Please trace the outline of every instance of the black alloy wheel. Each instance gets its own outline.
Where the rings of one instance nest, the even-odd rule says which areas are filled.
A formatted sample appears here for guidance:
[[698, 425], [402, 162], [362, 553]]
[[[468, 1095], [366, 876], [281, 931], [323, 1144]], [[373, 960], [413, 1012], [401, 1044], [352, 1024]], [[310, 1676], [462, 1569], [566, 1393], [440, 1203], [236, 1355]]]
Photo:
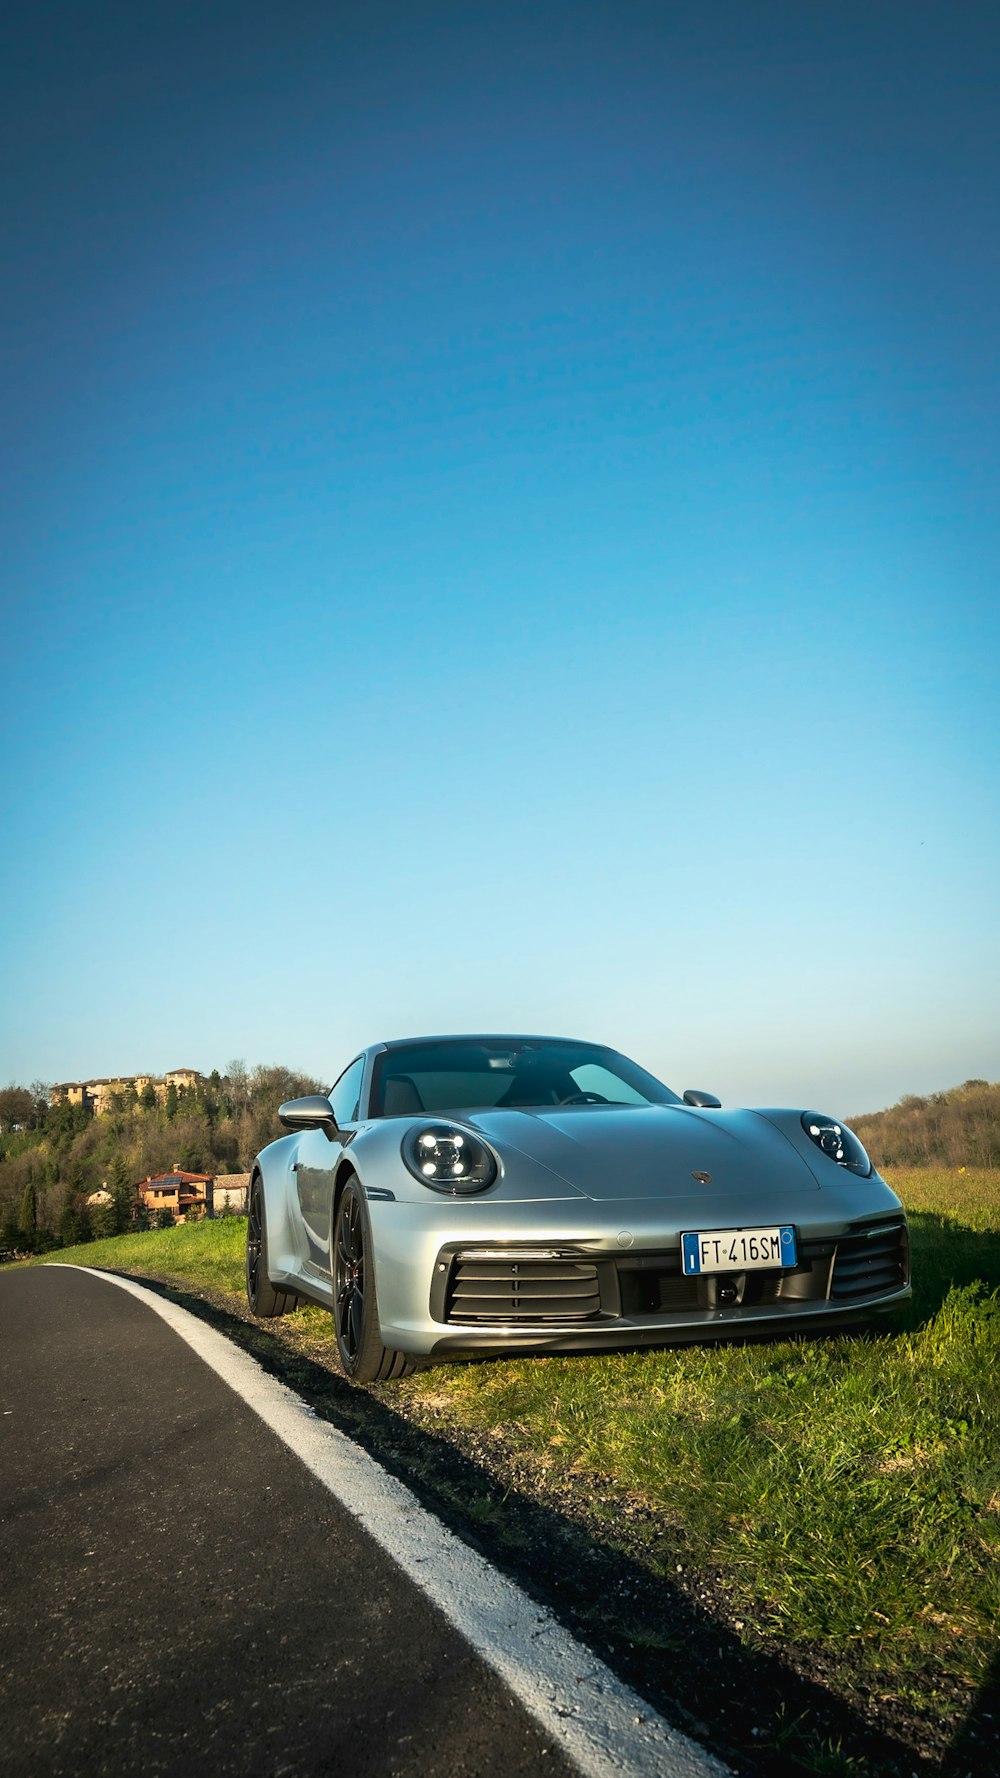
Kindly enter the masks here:
[[275, 1290], [268, 1275], [266, 1221], [263, 1187], [260, 1176], [256, 1175], [251, 1183], [248, 1211], [246, 1260], [246, 1293], [250, 1310], [257, 1318], [274, 1318], [296, 1309], [298, 1299], [295, 1294]]
[[353, 1375], [356, 1369], [364, 1335], [365, 1249], [359, 1201], [353, 1189], [349, 1188], [345, 1194], [338, 1223], [336, 1254], [336, 1327], [338, 1342], [346, 1369]]
[[367, 1382], [404, 1376], [414, 1368], [413, 1361], [402, 1353], [384, 1347], [381, 1338], [373, 1272], [370, 1261], [370, 1232], [360, 1186], [353, 1180], [344, 1187], [336, 1211], [333, 1247], [333, 1313], [339, 1357], [344, 1372], [352, 1381]]

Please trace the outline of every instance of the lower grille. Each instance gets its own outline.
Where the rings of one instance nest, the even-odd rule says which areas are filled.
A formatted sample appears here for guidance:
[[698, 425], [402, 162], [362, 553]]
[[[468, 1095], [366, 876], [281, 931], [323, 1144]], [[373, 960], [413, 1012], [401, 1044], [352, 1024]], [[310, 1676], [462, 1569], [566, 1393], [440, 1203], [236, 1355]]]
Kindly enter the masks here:
[[446, 1318], [450, 1322], [509, 1322], [582, 1321], [600, 1314], [601, 1307], [597, 1268], [591, 1263], [558, 1260], [543, 1262], [512, 1259], [465, 1259], [456, 1256], [448, 1288]]
[[631, 1318], [660, 1315], [674, 1311], [694, 1310], [699, 1307], [699, 1279], [681, 1275], [679, 1252], [658, 1256], [640, 1256], [631, 1262], [619, 1259], [616, 1268], [622, 1314]]
[[441, 1249], [435, 1266], [430, 1305], [433, 1320], [454, 1325], [534, 1326], [623, 1319], [633, 1323], [679, 1314], [701, 1315], [719, 1306], [722, 1284], [735, 1284], [738, 1296], [721, 1300], [734, 1308], [759, 1309], [778, 1304], [789, 1307], [866, 1301], [904, 1286], [909, 1275], [906, 1223], [889, 1219], [836, 1237], [804, 1237], [799, 1243], [799, 1264], [787, 1270], [752, 1271], [723, 1278], [682, 1276], [679, 1250], [598, 1256], [594, 1259], [579, 1251], [451, 1248]]
[[860, 1298], [888, 1292], [905, 1284], [907, 1273], [907, 1252], [905, 1226], [900, 1223], [877, 1227], [838, 1239], [830, 1289], [831, 1299]]

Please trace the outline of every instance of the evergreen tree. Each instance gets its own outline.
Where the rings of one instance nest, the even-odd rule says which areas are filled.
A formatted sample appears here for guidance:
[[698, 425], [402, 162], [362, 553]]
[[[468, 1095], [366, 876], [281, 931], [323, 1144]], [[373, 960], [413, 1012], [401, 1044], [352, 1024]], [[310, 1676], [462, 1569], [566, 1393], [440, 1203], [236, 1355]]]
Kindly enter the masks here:
[[155, 1110], [157, 1102], [156, 1097], [155, 1090], [151, 1081], [148, 1081], [145, 1086], [140, 1097], [139, 1102], [142, 1108], [148, 1111]]
[[37, 1231], [37, 1196], [34, 1184], [30, 1182], [25, 1187], [22, 1197], [18, 1225], [20, 1233], [33, 1240]]
[[90, 1208], [90, 1224], [94, 1237], [100, 1239], [113, 1237], [119, 1233], [118, 1221], [116, 1207], [113, 1201], [94, 1204]]
[[78, 1245], [84, 1239], [82, 1219], [79, 1212], [71, 1201], [67, 1201], [60, 1215], [58, 1225], [58, 1234], [61, 1245], [66, 1246]]
[[176, 1085], [172, 1082], [167, 1086], [165, 1101], [165, 1113], [168, 1121], [173, 1121], [177, 1115], [178, 1107], [178, 1095]]
[[136, 1193], [130, 1178], [129, 1171], [122, 1155], [118, 1152], [112, 1162], [108, 1183], [108, 1188], [112, 1197], [112, 1205], [114, 1212], [115, 1232], [120, 1233], [127, 1232], [132, 1224]]

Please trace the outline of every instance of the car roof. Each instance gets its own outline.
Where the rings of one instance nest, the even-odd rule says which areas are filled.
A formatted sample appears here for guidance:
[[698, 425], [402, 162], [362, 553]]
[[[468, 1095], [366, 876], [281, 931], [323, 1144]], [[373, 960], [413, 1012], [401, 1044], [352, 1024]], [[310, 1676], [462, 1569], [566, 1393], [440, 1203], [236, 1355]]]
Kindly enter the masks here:
[[405, 1047], [446, 1042], [503, 1044], [508, 1043], [523, 1043], [584, 1044], [588, 1047], [606, 1049], [612, 1046], [577, 1038], [568, 1038], [564, 1036], [544, 1036], [527, 1033], [481, 1033], [450, 1033], [390, 1039], [370, 1047], [374, 1049], [392, 1050]]

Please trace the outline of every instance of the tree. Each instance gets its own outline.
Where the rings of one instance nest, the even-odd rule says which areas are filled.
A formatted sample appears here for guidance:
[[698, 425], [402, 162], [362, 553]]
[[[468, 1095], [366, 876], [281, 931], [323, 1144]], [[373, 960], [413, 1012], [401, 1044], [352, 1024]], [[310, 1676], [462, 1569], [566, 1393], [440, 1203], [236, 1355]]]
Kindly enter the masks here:
[[57, 1140], [62, 1139], [68, 1144], [74, 1136], [91, 1125], [94, 1115], [91, 1108], [83, 1104], [70, 1104], [67, 1100], [51, 1107], [46, 1122], [47, 1132], [54, 1136]]
[[93, 1237], [100, 1239], [114, 1237], [119, 1231], [116, 1207], [113, 1201], [103, 1201], [90, 1206], [90, 1221]]
[[26, 1128], [33, 1122], [36, 1112], [36, 1099], [30, 1090], [13, 1083], [0, 1090], [0, 1132], [16, 1125]]
[[60, 1214], [57, 1231], [61, 1245], [72, 1246], [81, 1243], [85, 1238], [83, 1220], [79, 1211], [70, 1199], [64, 1206]]
[[34, 1110], [30, 1123], [32, 1128], [43, 1126], [49, 1110], [49, 1084], [37, 1079], [31, 1083], [29, 1090], [34, 1102]]
[[35, 1237], [37, 1230], [37, 1198], [36, 1189], [33, 1182], [29, 1182], [25, 1187], [22, 1195], [18, 1225], [19, 1231], [30, 1239]]
[[171, 1081], [167, 1086], [165, 1100], [165, 1109], [167, 1120], [172, 1122], [176, 1117], [178, 1109], [178, 1095], [176, 1085]]
[[123, 1156], [119, 1153], [114, 1156], [111, 1167], [107, 1187], [111, 1194], [116, 1233], [126, 1232], [132, 1225], [136, 1194]]
[[144, 1110], [151, 1111], [156, 1109], [157, 1102], [155, 1090], [151, 1080], [146, 1082], [139, 1100], [140, 1105]]
[[235, 1058], [229, 1062], [225, 1079], [230, 1103], [233, 1112], [238, 1113], [246, 1109], [250, 1098], [250, 1080], [245, 1061], [241, 1058]]

